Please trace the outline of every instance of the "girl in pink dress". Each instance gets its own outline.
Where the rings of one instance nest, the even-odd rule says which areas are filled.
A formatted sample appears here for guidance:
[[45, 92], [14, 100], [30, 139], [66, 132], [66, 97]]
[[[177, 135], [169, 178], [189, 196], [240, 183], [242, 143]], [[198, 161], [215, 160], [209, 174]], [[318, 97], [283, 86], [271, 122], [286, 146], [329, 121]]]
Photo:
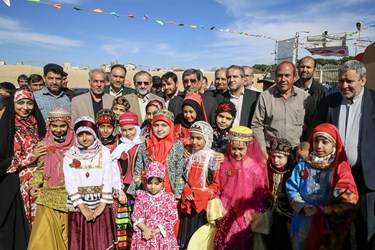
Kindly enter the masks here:
[[164, 187], [164, 183], [166, 172], [165, 166], [158, 162], [151, 162], [146, 169], [146, 175], [147, 181], [146, 185], [147, 191], [143, 190], [136, 191], [137, 196], [132, 217], [134, 228], [134, 232], [131, 249], [178, 249], [177, 241], [174, 234], [173, 229], [178, 217], [174, 193], [165, 192]]
[[229, 130], [229, 142], [224, 160], [220, 167], [220, 179], [221, 187], [216, 196], [221, 200], [225, 214], [219, 221], [215, 238], [215, 249], [232, 249], [241, 250], [243, 249], [250, 250], [254, 249], [254, 235], [251, 230], [251, 226], [256, 214], [265, 212], [265, 200], [268, 193], [268, 181], [266, 160], [263, 155], [251, 129], [242, 126], [238, 126]]

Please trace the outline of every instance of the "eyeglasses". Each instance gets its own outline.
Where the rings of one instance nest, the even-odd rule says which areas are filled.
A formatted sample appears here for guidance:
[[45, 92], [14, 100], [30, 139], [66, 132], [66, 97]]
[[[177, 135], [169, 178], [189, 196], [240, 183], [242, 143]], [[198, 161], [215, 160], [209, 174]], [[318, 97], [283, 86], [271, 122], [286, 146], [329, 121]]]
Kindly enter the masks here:
[[138, 81], [140, 82], [136, 82], [138, 86], [141, 86], [142, 84], [146, 86], [150, 85], [150, 82], [146, 82]]

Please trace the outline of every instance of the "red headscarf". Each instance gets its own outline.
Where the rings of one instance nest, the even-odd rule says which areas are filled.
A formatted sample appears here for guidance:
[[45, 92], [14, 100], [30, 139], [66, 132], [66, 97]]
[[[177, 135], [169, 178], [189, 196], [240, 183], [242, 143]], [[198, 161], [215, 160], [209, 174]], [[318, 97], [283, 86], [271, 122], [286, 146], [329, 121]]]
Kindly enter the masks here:
[[346, 197], [350, 200], [346, 201], [352, 203], [352, 202], [357, 203], [358, 199], [358, 193], [357, 188], [351, 173], [351, 168], [347, 158], [343, 144], [338, 130], [334, 125], [328, 123], [324, 123], [315, 127], [309, 140], [311, 147], [309, 148], [313, 148], [313, 138], [316, 133], [322, 134], [322, 136], [327, 135], [329, 135], [325, 137], [330, 137], [335, 140], [336, 144], [335, 146], [336, 150], [335, 166], [334, 171], [331, 193], [336, 189], [347, 190], [352, 192], [355, 197]]
[[[47, 153], [44, 157], [44, 170], [47, 177], [48, 181], [47, 185], [50, 187], [55, 186], [59, 186], [64, 185], [63, 165], [63, 161], [64, 153], [70, 148], [74, 145], [74, 134], [73, 125], [71, 119], [70, 112], [61, 107], [56, 107], [48, 114], [47, 127], [46, 126], [47, 131], [44, 140], [47, 152]], [[62, 143], [56, 143], [54, 136], [51, 130], [51, 123], [56, 121], [60, 121], [65, 122], [68, 126], [68, 128], [65, 139]]]
[[162, 121], [167, 123], [170, 128], [170, 132], [165, 138], [161, 139], [157, 138], [153, 132], [151, 128], [150, 133], [150, 138], [146, 140], [147, 149], [147, 154], [152, 161], [156, 161], [166, 165], [165, 163], [167, 156], [173, 145], [175, 141], [174, 130], [174, 123], [173, 118], [173, 114], [169, 114], [170, 112], [166, 110], [161, 110], [155, 114], [152, 120], [151, 125], [152, 126], [158, 121]]

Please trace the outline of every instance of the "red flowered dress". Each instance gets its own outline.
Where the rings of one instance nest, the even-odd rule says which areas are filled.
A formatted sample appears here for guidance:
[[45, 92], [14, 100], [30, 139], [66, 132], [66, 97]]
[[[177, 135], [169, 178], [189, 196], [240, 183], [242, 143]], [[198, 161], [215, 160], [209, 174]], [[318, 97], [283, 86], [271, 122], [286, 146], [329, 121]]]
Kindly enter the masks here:
[[15, 117], [14, 150], [14, 155], [13, 160], [10, 166], [7, 171], [9, 173], [19, 171], [20, 183], [20, 189], [24, 204], [26, 216], [31, 226], [34, 220], [37, 206], [35, 202], [36, 198], [32, 198], [29, 193], [30, 189], [30, 181], [36, 169], [36, 159], [33, 155], [32, 152], [35, 146], [38, 142], [38, 133], [37, 124], [36, 120], [34, 116], [30, 116], [25, 119], [16, 114]]
[[[153, 195], [143, 190], [139, 190], [137, 193], [132, 219], [134, 223], [134, 231], [131, 249], [166, 249], [164, 250], [178, 249], [177, 241], [173, 229], [174, 226], [177, 221], [177, 216], [176, 199], [173, 193], [162, 191], [158, 195]], [[156, 229], [158, 228], [161, 232], [151, 239], [147, 241], [142, 238], [142, 231], [136, 225], [143, 222], [148, 228]]]

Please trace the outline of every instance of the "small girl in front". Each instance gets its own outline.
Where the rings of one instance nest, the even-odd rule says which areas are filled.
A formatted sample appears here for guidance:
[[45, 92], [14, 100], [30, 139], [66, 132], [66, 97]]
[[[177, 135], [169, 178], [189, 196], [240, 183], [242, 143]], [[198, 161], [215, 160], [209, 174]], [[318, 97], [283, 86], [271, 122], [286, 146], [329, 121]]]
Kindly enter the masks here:
[[336, 127], [327, 123], [323, 123], [314, 128], [310, 141], [311, 147], [313, 150], [306, 159], [302, 159], [297, 165], [293, 171], [291, 176], [286, 183], [286, 192], [293, 209], [292, 220], [292, 230], [291, 237], [293, 249], [342, 249], [345, 239], [355, 215], [358, 198], [358, 191], [351, 172], [351, 168], [347, 159], [339, 133]]
[[178, 246], [173, 229], [178, 217], [174, 193], [165, 192], [164, 187], [164, 183], [166, 175], [166, 170], [165, 166], [158, 162], [151, 162], [146, 169], [146, 177], [147, 181], [146, 186], [146, 191], [142, 190], [138, 190], [133, 213], [132, 218], [134, 225], [134, 232], [131, 249], [178, 249]]
[[185, 171], [186, 181], [187, 181], [183, 190], [179, 211], [181, 216], [178, 238], [178, 242], [181, 249], [187, 249], [190, 239], [196, 230], [207, 223], [207, 206], [208, 202], [217, 192], [220, 185], [218, 167], [219, 165], [216, 160], [215, 151], [211, 149], [213, 138], [213, 129], [207, 122], [199, 121], [193, 124], [190, 129], [189, 139], [192, 146], [192, 154], [188, 159]]
[[112, 171], [110, 150], [101, 144], [97, 136], [97, 128], [93, 119], [86, 116], [81, 116], [75, 123], [74, 128], [76, 143], [65, 154], [63, 165], [65, 180], [65, 185], [68, 195], [68, 207], [69, 249], [107, 249], [113, 246], [115, 238], [113, 219], [110, 207], [112, 203], [112, 189], [113, 175]]

